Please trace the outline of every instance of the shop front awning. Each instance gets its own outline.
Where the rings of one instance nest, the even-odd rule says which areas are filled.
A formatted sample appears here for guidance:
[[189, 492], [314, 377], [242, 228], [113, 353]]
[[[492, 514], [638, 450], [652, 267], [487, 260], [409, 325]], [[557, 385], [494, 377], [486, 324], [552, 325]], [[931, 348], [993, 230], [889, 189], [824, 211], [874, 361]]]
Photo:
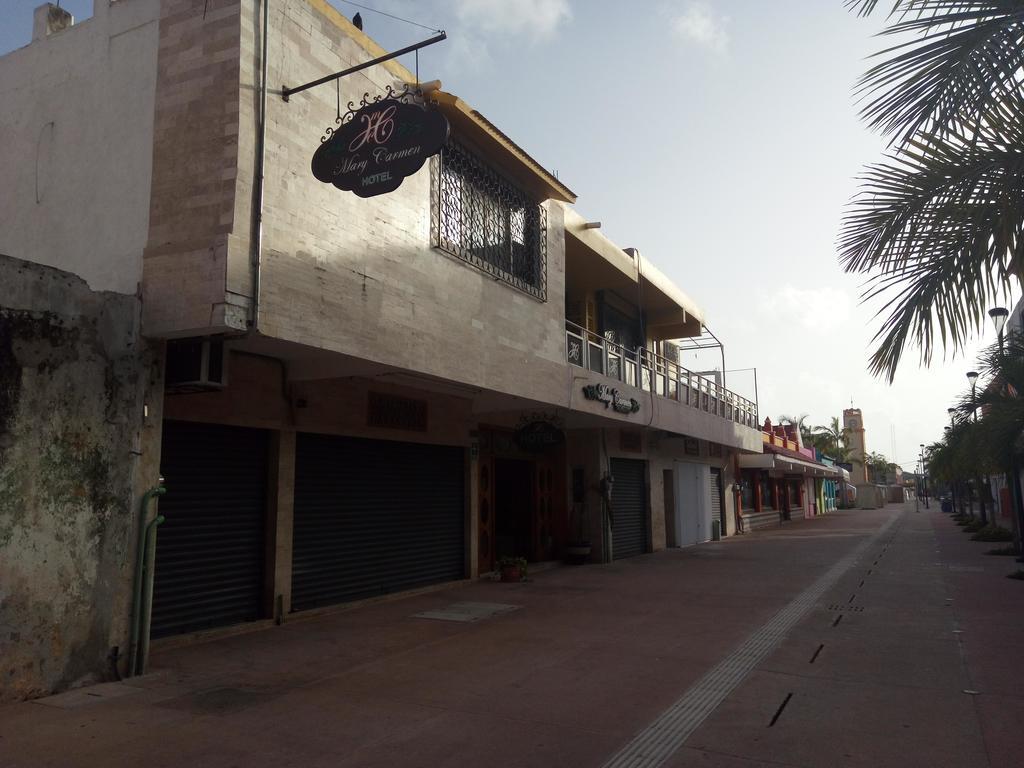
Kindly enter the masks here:
[[799, 474], [811, 477], [841, 478], [841, 468], [830, 467], [806, 459], [802, 459], [791, 456], [771, 453], [766, 453], [758, 455], [740, 455], [738, 458], [740, 469], [758, 469], [781, 472], [787, 474]]

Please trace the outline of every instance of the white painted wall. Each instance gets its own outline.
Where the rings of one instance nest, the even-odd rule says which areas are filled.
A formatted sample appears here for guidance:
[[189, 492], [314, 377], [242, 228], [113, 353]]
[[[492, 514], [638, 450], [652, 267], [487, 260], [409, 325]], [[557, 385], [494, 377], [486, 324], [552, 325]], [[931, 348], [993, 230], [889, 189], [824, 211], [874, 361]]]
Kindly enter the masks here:
[[95, 0], [94, 17], [0, 57], [0, 238], [0, 253], [69, 271], [85, 279], [92, 289], [134, 294], [141, 279], [141, 259], [148, 232], [159, 0]]

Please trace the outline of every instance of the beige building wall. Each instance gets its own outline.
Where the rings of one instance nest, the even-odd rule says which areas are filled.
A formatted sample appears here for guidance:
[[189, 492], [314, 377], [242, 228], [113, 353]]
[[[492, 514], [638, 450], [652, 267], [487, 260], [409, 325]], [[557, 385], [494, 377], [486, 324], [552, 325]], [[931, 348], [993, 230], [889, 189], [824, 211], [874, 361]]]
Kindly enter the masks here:
[[[392, 193], [365, 200], [315, 180], [310, 171], [310, 158], [337, 114], [337, 88], [325, 85], [281, 100], [279, 87], [304, 83], [380, 54], [374, 43], [320, 0], [285, 0], [272, 6], [269, 21], [269, 88], [259, 305], [253, 308], [252, 221], [260, 68], [260, 21], [254, 2], [229, 3], [203, 21], [186, 0], [167, 0], [162, 10], [150, 240], [146, 253], [145, 314], [147, 332], [165, 336], [242, 330], [255, 313], [258, 334], [297, 345], [285, 354], [292, 359], [324, 351], [533, 401], [685, 433], [746, 450], [760, 450], [758, 431], [646, 393], [622, 391], [641, 401], [641, 413], [627, 419], [581, 399], [582, 385], [606, 380], [569, 367], [565, 361], [565, 244], [562, 203], [547, 202], [547, 301], [538, 300], [431, 246], [431, 162]], [[364, 94], [378, 95], [411, 75], [395, 63], [370, 68], [339, 81], [341, 104], [358, 103]]]
[[40, 14], [45, 22], [46, 8], [38, 14], [35, 42], [0, 57], [0, 195], [0, 253], [65, 270], [83, 278], [91, 289], [136, 295], [142, 276], [142, 253], [147, 237], [152, 148], [159, 0], [94, 0], [93, 17], [50, 34], [38, 27]]
[[[245, 191], [238, 185], [239, 164], [253, 165], [253, 153], [240, 154], [239, 112], [242, 95], [239, 85], [241, 45], [240, 2], [228, 0], [209, 9], [191, 0], [161, 0], [160, 9], [152, 162], [153, 174], [149, 206], [150, 225], [144, 260], [144, 330], [150, 336], [182, 336], [245, 330], [249, 285], [235, 286], [241, 296], [229, 295], [229, 262], [246, 275], [249, 215], [236, 219], [236, 207]], [[252, 98], [251, 87], [245, 95]]]

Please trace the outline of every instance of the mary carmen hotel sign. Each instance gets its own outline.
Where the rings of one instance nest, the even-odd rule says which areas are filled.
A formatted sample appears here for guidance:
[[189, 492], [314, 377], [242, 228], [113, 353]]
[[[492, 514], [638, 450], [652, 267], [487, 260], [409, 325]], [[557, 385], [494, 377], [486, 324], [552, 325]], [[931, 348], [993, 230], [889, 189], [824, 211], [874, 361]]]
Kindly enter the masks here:
[[365, 198], [394, 191], [399, 187], [405, 178], [417, 172], [428, 158], [440, 151], [448, 139], [449, 127], [447, 119], [438, 111], [407, 100], [401, 95], [365, 103], [359, 110], [348, 113], [337, 131], [330, 127], [312, 159], [312, 173], [319, 180]]

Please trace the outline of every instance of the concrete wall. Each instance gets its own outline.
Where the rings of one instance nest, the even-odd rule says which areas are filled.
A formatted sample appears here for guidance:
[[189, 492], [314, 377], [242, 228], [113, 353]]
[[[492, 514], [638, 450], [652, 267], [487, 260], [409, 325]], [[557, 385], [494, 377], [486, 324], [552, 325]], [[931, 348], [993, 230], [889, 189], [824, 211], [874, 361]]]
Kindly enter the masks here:
[[90, 291], [84, 281], [70, 274], [0, 255], [0, 699], [27, 697], [110, 676], [109, 650], [118, 645], [125, 654], [136, 499], [153, 470], [136, 457], [153, 443], [143, 418], [143, 401], [151, 387], [151, 354], [139, 345], [137, 297]]
[[94, 17], [0, 57], [0, 179], [0, 252], [79, 274], [91, 288], [135, 295], [141, 280], [141, 258], [147, 235], [156, 70], [157, 17], [160, 0], [95, 0]]

